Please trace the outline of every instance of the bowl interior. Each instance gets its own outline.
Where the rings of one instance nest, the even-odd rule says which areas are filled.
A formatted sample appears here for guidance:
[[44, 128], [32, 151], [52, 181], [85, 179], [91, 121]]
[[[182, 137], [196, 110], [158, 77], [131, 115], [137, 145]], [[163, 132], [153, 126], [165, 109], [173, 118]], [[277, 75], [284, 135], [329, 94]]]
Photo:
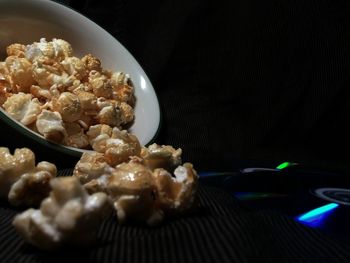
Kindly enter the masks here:
[[75, 56], [80, 57], [86, 54], [90, 53], [97, 57], [101, 60], [103, 68], [115, 71], [122, 71], [129, 74], [135, 87], [135, 93], [137, 101], [135, 108], [135, 121], [129, 129], [131, 133], [135, 134], [143, 145], [150, 143], [155, 136], [158, 130], [160, 122], [160, 113], [158, 101], [152, 85], [144, 71], [133, 57], [118, 41], [102, 28], [82, 15], [71, 9], [55, 2], [44, 0], [18, 0], [14, 1], [10, 0], [2, 0], [0, 3], [0, 59], [3, 60], [6, 56], [5, 49], [9, 44], [16, 43], [29, 44], [42, 38], [46, 38], [48, 41], [54, 38], [61, 38], [71, 43]]

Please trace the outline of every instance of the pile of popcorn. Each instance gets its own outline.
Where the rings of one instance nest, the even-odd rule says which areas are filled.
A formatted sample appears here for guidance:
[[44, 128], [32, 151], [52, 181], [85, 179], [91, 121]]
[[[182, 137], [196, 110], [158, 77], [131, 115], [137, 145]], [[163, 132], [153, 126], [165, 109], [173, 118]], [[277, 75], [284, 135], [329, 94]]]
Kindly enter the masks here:
[[26, 46], [14, 44], [7, 48], [8, 57], [0, 65], [0, 101], [2, 106], [13, 118], [41, 134], [47, 139], [80, 148], [92, 147], [93, 151], [85, 151], [77, 163], [71, 175], [67, 177], [56, 177], [57, 171], [55, 164], [40, 161], [36, 166], [34, 153], [28, 148], [16, 149], [12, 156], [8, 148], [0, 147], [0, 198], [7, 199], [13, 206], [32, 207], [17, 215], [13, 220], [13, 224], [18, 233], [29, 243], [41, 249], [51, 250], [68, 245], [81, 246], [91, 244], [102, 221], [113, 211], [119, 224], [131, 222], [144, 224], [152, 226], [160, 223], [166, 218], [185, 214], [195, 206], [198, 183], [198, 176], [191, 163], [182, 163], [182, 150], [168, 145], [153, 144], [147, 147], [141, 145], [137, 137], [122, 128], [133, 120], [133, 107], [135, 100], [129, 77], [122, 73], [113, 73], [103, 70], [99, 61], [90, 54], [80, 59], [72, 56], [72, 48], [65, 40], [53, 39], [51, 43], [42, 38], [39, 43]]
[[[35, 154], [27, 148], [17, 149], [11, 154], [8, 148], [0, 147], [0, 198], [7, 199], [13, 206], [35, 207], [39, 208], [30, 208], [19, 214], [13, 219], [13, 224], [19, 234], [29, 243], [41, 249], [50, 250], [56, 249], [66, 245], [81, 246], [88, 245], [94, 241], [95, 235], [102, 222], [114, 209], [117, 221], [121, 224], [131, 222], [144, 224], [152, 226], [159, 224], [166, 218], [185, 214], [192, 209], [196, 200], [198, 177], [191, 163], [182, 163], [181, 156], [182, 150], [169, 146], [153, 144], [147, 147], [141, 147], [138, 141], [125, 131], [114, 130], [113, 132], [133, 140], [124, 143], [121, 149], [114, 148], [112, 153], [86, 152], [77, 163], [71, 176], [65, 177], [56, 177], [57, 170], [54, 164], [43, 161], [35, 165]], [[126, 144], [129, 151], [123, 153]]]
[[73, 48], [67, 41], [60, 39], [53, 39], [47, 42], [43, 37], [39, 42], [35, 42], [29, 45], [13, 44], [7, 47], [7, 57], [4, 62], [0, 62], [0, 106], [13, 118], [34, 131], [42, 135], [49, 140], [69, 146], [84, 149], [91, 149], [91, 139], [89, 134], [94, 132], [94, 125], [103, 124], [113, 128], [123, 129], [132, 123], [134, 119], [134, 108], [135, 102], [134, 89], [129, 75], [122, 72], [113, 72], [103, 69], [98, 58], [88, 54], [80, 58], [73, 56]]

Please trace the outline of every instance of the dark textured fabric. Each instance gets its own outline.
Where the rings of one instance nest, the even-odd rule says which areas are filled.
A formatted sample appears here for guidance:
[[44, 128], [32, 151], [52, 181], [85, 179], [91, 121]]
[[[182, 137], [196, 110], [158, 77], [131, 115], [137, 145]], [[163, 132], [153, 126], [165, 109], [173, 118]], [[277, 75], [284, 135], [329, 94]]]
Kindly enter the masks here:
[[[350, 247], [319, 232], [299, 224], [287, 217], [271, 211], [255, 210], [244, 206], [221, 189], [201, 185], [199, 189], [199, 205], [190, 215], [169, 221], [160, 226], [152, 228], [126, 225], [122, 226], [117, 224], [116, 218], [112, 216], [102, 223], [98, 232], [98, 243], [90, 249], [78, 250], [74, 252], [68, 249], [64, 249], [55, 253], [44, 253], [28, 245], [24, 244], [11, 225], [12, 218], [21, 210], [15, 210], [2, 203], [0, 207], [0, 262], [131, 262], [168, 262], [172, 263], [187, 262], [221, 262], [225, 263], [242, 262], [350, 262]], [[60, 171], [61, 175], [68, 175], [71, 171]]]
[[[348, 1], [314, 0], [244, 0], [222, 1], [197, 0], [189, 1], [85, 0], [60, 0], [99, 24], [114, 36], [133, 54], [150, 78], [158, 95], [162, 114], [162, 124], [156, 142], [183, 148], [183, 160], [192, 162], [198, 171], [214, 170], [218, 171], [229, 170], [247, 165], [274, 164], [287, 160], [350, 170], [348, 151], [349, 145], [350, 96], [348, 91], [350, 83], [350, 5]], [[194, 261], [213, 262], [217, 256], [219, 262], [349, 262], [349, 249], [313, 230], [308, 229], [281, 215], [266, 211], [249, 211], [220, 191], [202, 187], [200, 193], [203, 214], [178, 220], [156, 229], [148, 229], [118, 226], [112, 219], [106, 221], [100, 229], [99, 238], [106, 243], [87, 252], [87, 260], [91, 262], [187, 262]], [[85, 260], [83, 253], [72, 258], [64, 252], [56, 257], [38, 253], [23, 245], [8, 224], [16, 211], [1, 205], [0, 216], [0, 262], [23, 262]], [[34, 150], [38, 160], [54, 161], [60, 168], [72, 168], [77, 159], [52, 152], [1, 126], [0, 135], [0, 144], [11, 148], [27, 146]]]

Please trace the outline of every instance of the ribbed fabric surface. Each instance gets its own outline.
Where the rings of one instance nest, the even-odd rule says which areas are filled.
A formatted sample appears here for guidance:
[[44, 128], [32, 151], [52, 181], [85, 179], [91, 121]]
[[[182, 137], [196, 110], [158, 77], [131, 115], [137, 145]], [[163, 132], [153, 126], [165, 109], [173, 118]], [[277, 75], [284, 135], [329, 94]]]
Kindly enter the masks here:
[[[100, 0], [59, 0], [76, 9], [103, 27], [121, 42], [136, 58], [151, 80], [158, 96], [162, 113], [162, 124], [156, 142], [183, 148], [183, 160], [192, 162], [198, 171], [227, 171], [243, 165], [239, 160], [282, 162], [286, 160], [307, 163], [338, 165], [349, 169], [349, 156], [341, 153], [349, 150], [350, 92], [350, 1], [314, 0], [253, 0], [215, 1], [204, 0], [180, 1]], [[18, 211], [0, 203], [0, 262], [246, 262], [350, 262], [350, 248], [317, 231], [298, 224], [289, 218], [269, 211], [250, 210], [221, 190], [202, 186], [199, 190], [200, 207], [193, 215], [168, 222], [157, 228], [146, 228], [117, 225], [115, 218], [110, 218], [102, 224], [98, 234], [99, 244], [91, 249], [74, 254], [64, 251], [54, 254], [43, 253], [24, 244], [11, 226], [11, 220]], [[35, 153], [38, 161], [52, 161], [60, 168], [70, 167], [78, 161], [74, 158], [50, 151], [2, 124], [0, 128], [0, 147], [30, 147]]]
[[[54, 253], [42, 252], [24, 243], [15, 231], [11, 224], [13, 217], [19, 212], [2, 203], [0, 207], [0, 262], [125, 262], [129, 263], [144, 262], [168, 262], [172, 263], [187, 262], [221, 262], [225, 263], [240, 262], [350, 262], [350, 247], [326, 236], [322, 233], [299, 224], [289, 218], [271, 211], [256, 211], [243, 206], [228, 194], [220, 189], [206, 186], [199, 186], [199, 204], [193, 213], [185, 217], [174, 219], [154, 228], [126, 225], [122, 226], [117, 223], [116, 219], [113, 215], [102, 223], [98, 232], [98, 243], [89, 249], [79, 250], [64, 249]], [[67, 169], [60, 175], [69, 174]]]

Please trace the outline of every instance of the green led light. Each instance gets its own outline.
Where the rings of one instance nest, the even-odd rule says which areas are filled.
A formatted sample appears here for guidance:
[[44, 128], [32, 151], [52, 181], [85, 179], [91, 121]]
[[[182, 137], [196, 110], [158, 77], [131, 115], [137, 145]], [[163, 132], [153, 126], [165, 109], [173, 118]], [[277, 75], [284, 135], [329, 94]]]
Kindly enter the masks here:
[[284, 169], [293, 165], [295, 163], [288, 162], [284, 162], [282, 163], [275, 168], [277, 169]]

